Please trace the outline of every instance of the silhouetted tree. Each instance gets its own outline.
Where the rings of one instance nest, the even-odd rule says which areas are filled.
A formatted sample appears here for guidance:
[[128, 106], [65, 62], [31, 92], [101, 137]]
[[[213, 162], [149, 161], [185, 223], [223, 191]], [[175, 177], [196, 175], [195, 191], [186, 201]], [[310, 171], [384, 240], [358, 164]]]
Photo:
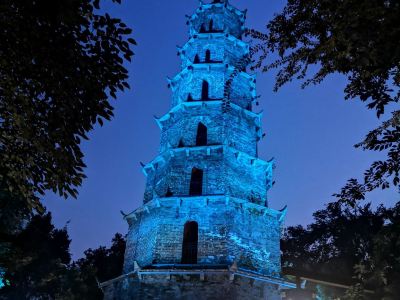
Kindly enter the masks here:
[[[293, 79], [303, 80], [303, 87], [312, 84], [318, 84], [327, 76], [334, 73], [344, 74], [347, 78], [347, 85], [344, 91], [346, 99], [358, 99], [366, 103], [368, 108], [376, 110], [377, 116], [382, 116], [388, 107], [394, 110], [389, 118], [378, 128], [369, 132], [364, 141], [355, 146], [365, 150], [380, 151], [387, 154], [386, 160], [375, 161], [365, 173], [363, 181], [351, 179], [337, 196], [339, 200], [352, 202], [363, 199], [366, 193], [377, 188], [387, 189], [391, 184], [400, 188], [400, 112], [397, 107], [400, 97], [400, 53], [398, 41], [400, 37], [400, 3], [396, 0], [347, 0], [343, 1], [313, 0], [288, 0], [282, 12], [276, 15], [267, 25], [266, 34], [251, 30], [247, 32], [260, 42], [253, 47], [252, 53], [259, 53], [254, 57], [255, 63], [252, 68], [261, 68], [266, 71], [276, 67], [278, 71], [276, 79], [275, 90]], [[309, 70], [315, 70], [314, 74], [309, 77]], [[268, 60], [272, 57], [278, 58], [275, 60]]]
[[122, 274], [125, 246], [125, 240], [121, 234], [117, 234], [113, 237], [111, 248], [101, 247], [93, 250], [89, 249], [84, 252], [85, 257], [71, 263], [70, 244], [67, 228], [58, 229], [52, 224], [51, 213], [41, 215], [35, 215], [23, 229], [13, 236], [13, 248], [7, 253], [7, 257], [3, 257], [1, 266], [5, 273], [6, 288], [0, 289], [0, 299], [85, 299], [103, 299], [103, 294], [97, 283], [114, 278]]
[[95, 249], [89, 249], [84, 252], [85, 257], [79, 260], [74, 264], [83, 272], [88, 269], [93, 269], [98, 280], [98, 281], [103, 282], [112, 279], [121, 275], [123, 266], [125, 249], [126, 245], [126, 241], [121, 234], [117, 233], [112, 240], [112, 244], [110, 248], [102, 247]]
[[26, 218], [34, 211], [44, 211], [37, 196], [50, 189], [64, 197], [76, 196], [78, 187], [85, 176], [84, 171], [83, 154], [80, 148], [81, 141], [97, 122], [102, 125], [104, 120], [109, 120], [113, 115], [109, 97], [115, 98], [117, 92], [129, 87], [127, 82], [128, 73], [123, 64], [125, 60], [130, 60], [133, 54], [129, 47], [136, 42], [129, 37], [131, 30], [121, 20], [99, 10], [99, 0], [61, 0], [57, 1], [37, 0], [3, 0], [0, 5], [0, 185], [1, 224], [12, 227], [8, 217], [8, 210], [18, 219], [22, 216], [15, 214], [16, 206]]
[[314, 221], [306, 227], [300, 226], [288, 227], [281, 242], [282, 257], [283, 267], [305, 276], [310, 275], [324, 280], [353, 285], [353, 289], [348, 291], [347, 299], [358, 299], [365, 287], [376, 292], [374, 299], [383, 299], [377, 297], [387, 297], [385, 299], [397, 299], [389, 296], [398, 295], [398, 291], [400, 270], [398, 246], [400, 242], [400, 205], [388, 209], [381, 206], [376, 211], [372, 210], [370, 204], [362, 206], [358, 205], [354, 207], [336, 202], [327, 204], [325, 209], [318, 211], [314, 213]]
[[62, 229], [56, 229], [51, 222], [51, 214], [48, 213], [42, 216], [36, 214], [21, 232], [14, 236], [12, 251], [8, 251], [8, 258], [3, 260], [3, 267], [6, 269], [5, 278], [9, 285], [0, 290], [0, 297], [8, 299], [52, 299], [61, 294], [65, 278], [71, 258], [69, 251], [70, 240], [66, 228]]

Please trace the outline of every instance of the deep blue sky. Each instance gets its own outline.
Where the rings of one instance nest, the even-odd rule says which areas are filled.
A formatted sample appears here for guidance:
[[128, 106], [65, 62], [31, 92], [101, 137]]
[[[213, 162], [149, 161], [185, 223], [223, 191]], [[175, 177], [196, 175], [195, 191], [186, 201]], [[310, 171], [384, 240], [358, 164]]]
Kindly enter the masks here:
[[[72, 251], [75, 258], [80, 257], [85, 249], [109, 244], [115, 232], [127, 233], [127, 226], [119, 211], [129, 212], [141, 205], [145, 182], [139, 163], [151, 161], [157, 153], [159, 145], [159, 130], [152, 115], [162, 116], [170, 107], [170, 92], [167, 87], [166, 77], [175, 75], [180, 70], [180, 62], [176, 54], [176, 45], [183, 45], [188, 37], [185, 14], [192, 14], [199, 2], [195, 0], [125, 0], [122, 6], [110, 5], [105, 8], [111, 14], [122, 18], [134, 31], [133, 36], [138, 42], [133, 63], [129, 65], [131, 90], [123, 94], [114, 102], [115, 118], [103, 127], [97, 128], [90, 134], [90, 140], [82, 145], [85, 155], [87, 179], [79, 190], [78, 200], [64, 200], [50, 194], [45, 198], [45, 204], [53, 214], [55, 224], [63, 226], [70, 220], [68, 227], [72, 243]], [[376, 156], [353, 148], [354, 144], [361, 140], [366, 132], [378, 124], [374, 112], [368, 110], [358, 101], [343, 101], [344, 77], [331, 76], [323, 84], [302, 90], [298, 81], [291, 83], [277, 93], [272, 92], [273, 74], [258, 74], [258, 94], [262, 95], [261, 104], [256, 110], [264, 110], [263, 126], [267, 136], [259, 145], [260, 157], [265, 159], [276, 158], [275, 185], [270, 192], [270, 207], [279, 209], [288, 204], [287, 225], [310, 222], [314, 211], [333, 199], [331, 195], [339, 190], [348, 178], [360, 176], [362, 172]], [[284, 6], [285, 1], [277, 0], [263, 1], [230, 0], [232, 4], [241, 9], [248, 8], [247, 27], [262, 30], [269, 19]], [[393, 191], [375, 192], [369, 198], [375, 203], [392, 204], [399, 199], [399, 194]]]

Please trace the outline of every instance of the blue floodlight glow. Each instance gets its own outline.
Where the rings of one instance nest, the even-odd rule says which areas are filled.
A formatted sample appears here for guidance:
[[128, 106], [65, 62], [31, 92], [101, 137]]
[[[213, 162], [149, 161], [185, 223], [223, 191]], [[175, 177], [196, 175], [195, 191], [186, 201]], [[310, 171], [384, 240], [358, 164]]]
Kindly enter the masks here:
[[134, 271], [136, 266], [179, 264], [189, 262], [200, 265], [237, 264], [240, 268], [279, 278], [281, 272], [279, 243], [282, 223], [287, 210], [278, 211], [269, 208], [267, 194], [272, 185], [274, 162], [261, 160], [257, 154], [257, 144], [262, 136], [261, 114], [251, 111], [256, 97], [255, 76], [245, 72], [250, 46], [243, 40], [245, 13], [224, 2], [215, 1], [210, 4], [202, 4], [188, 20], [190, 36], [189, 41], [177, 50], [182, 62], [180, 73], [168, 80], [172, 95], [172, 106], [169, 112], [156, 120], [161, 130], [160, 152], [154, 160], [141, 166], [147, 179], [143, 206], [125, 217], [129, 224], [124, 268], [125, 274]]

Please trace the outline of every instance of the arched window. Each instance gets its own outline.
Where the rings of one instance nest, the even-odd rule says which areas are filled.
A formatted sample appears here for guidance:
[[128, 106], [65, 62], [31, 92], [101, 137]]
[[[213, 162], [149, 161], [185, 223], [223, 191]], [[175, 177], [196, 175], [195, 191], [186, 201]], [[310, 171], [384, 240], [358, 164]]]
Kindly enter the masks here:
[[213, 32], [213, 19], [211, 19], [209, 23], [209, 32]]
[[196, 146], [203, 146], [207, 145], [207, 128], [204, 124], [200, 122], [198, 125], [197, 130], [196, 142]]
[[208, 48], [208, 50], [206, 50], [205, 58], [205, 62], [207, 63], [211, 62], [211, 52]]
[[173, 195], [173, 194], [169, 186], [168, 186], [165, 196], [166, 197], [172, 197]]
[[189, 93], [187, 98], [187, 102], [191, 102], [195, 100], [193, 98], [191, 94], [192, 93]]
[[197, 168], [193, 168], [191, 173], [191, 177], [190, 186], [189, 195], [192, 196], [202, 195], [203, 179], [203, 170]]
[[205, 80], [203, 80], [202, 87], [201, 99], [204, 100], [208, 100], [209, 98], [209, 83]]
[[185, 224], [184, 228], [182, 248], [182, 258], [181, 263], [184, 264], [197, 264], [198, 240], [198, 223], [194, 221], [190, 221]]
[[196, 54], [194, 59], [194, 63], [197, 64], [201, 63], [200, 62], [200, 59], [198, 55]]
[[200, 33], [206, 33], [206, 28], [205, 24], [202, 24], [200, 29]]
[[179, 141], [178, 145], [178, 149], [179, 148], [185, 147], [182, 137]]

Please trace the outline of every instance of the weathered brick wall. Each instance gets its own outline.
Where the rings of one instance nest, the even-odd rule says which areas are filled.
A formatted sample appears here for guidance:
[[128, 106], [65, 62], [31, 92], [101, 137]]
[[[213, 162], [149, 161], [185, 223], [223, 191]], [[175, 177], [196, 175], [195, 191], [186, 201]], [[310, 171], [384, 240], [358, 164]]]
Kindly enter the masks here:
[[244, 19], [245, 15], [241, 12], [231, 6], [227, 7], [222, 3], [221, 4], [204, 6], [198, 8], [193, 16], [189, 19], [190, 29], [190, 34], [193, 35], [198, 33], [202, 25], [205, 24], [207, 30], [210, 20], [213, 20], [214, 25], [213, 28], [217, 30], [223, 30], [232, 35], [236, 37], [240, 38], [243, 32], [244, 27]]
[[238, 203], [227, 202], [224, 196], [218, 200], [208, 201], [206, 197], [194, 197], [185, 199], [173, 198], [158, 207], [151, 208], [137, 215], [136, 220], [132, 220], [128, 234], [125, 261], [125, 273], [133, 271], [133, 262], [137, 261], [140, 266], [147, 266], [153, 264], [181, 264], [183, 232], [185, 223], [189, 221], [196, 221], [199, 227], [198, 232], [198, 264], [232, 264], [235, 260], [240, 267], [268, 275], [278, 276], [280, 269], [280, 251], [279, 247], [280, 229], [278, 220], [275, 216], [266, 215], [248, 207], [243, 208]]
[[191, 171], [195, 167], [203, 170], [203, 195], [221, 194], [225, 193], [244, 200], [262, 205], [266, 204], [267, 195], [272, 169], [269, 164], [250, 156], [241, 154], [234, 149], [229, 147], [220, 146], [208, 147], [207, 146], [188, 149], [183, 148], [169, 153], [162, 154], [163, 160], [154, 165], [154, 170], [148, 172], [144, 198], [144, 202], [146, 203], [155, 197], [164, 197], [169, 187], [174, 196], [188, 196], [190, 187]]
[[182, 68], [184, 69], [192, 64], [196, 55], [199, 57], [201, 63], [205, 62], [206, 50], [210, 50], [210, 57], [212, 61], [219, 61], [233, 65], [235, 65], [249, 52], [248, 45], [233, 36], [228, 36], [224, 33], [210, 35], [210, 34], [205, 33], [203, 34], [199, 34], [195, 37], [192, 38], [178, 51], [182, 59]]
[[126, 300], [131, 299], [150, 300], [171, 300], [175, 299], [192, 300], [198, 299], [201, 300], [209, 300], [213, 299], [218, 300], [224, 299], [235, 300], [281, 300], [281, 292], [276, 286], [246, 278], [236, 276], [232, 282], [225, 276], [218, 275], [206, 276], [204, 280], [200, 280], [198, 275], [174, 276], [174, 275], [167, 279], [165, 276], [145, 276], [140, 280], [136, 277], [131, 277], [104, 288], [105, 295], [104, 300]]
[[240, 213], [236, 213], [230, 233], [230, 241], [233, 255], [237, 257], [238, 265], [247, 269], [274, 276], [279, 276], [281, 271], [280, 256], [280, 227], [277, 219], [270, 216], [263, 216], [263, 214], [253, 209], [241, 209]]
[[169, 119], [162, 122], [161, 142], [160, 151], [161, 153], [172, 148], [177, 148], [181, 140], [184, 146], [191, 147], [196, 145], [197, 126], [201, 121], [207, 128], [207, 135], [208, 145], [229, 145], [249, 155], [256, 156], [256, 150], [257, 138], [260, 134], [261, 126], [258, 118], [240, 112], [232, 108], [227, 114], [221, 114], [221, 105], [213, 105], [203, 106], [199, 105], [177, 110]]
[[179, 142], [182, 140], [184, 146], [188, 147], [192, 147], [196, 145], [197, 128], [199, 123], [201, 123], [207, 127], [207, 145], [220, 145], [224, 143], [224, 126], [223, 124], [224, 120], [221, 115], [208, 113], [202, 115], [190, 114], [192, 115], [183, 114], [177, 118], [178, 121], [168, 128], [166, 128], [162, 131], [161, 140], [161, 152], [168, 150], [172, 145], [172, 148], [178, 148]]
[[222, 147], [210, 149], [209, 156], [206, 148], [192, 149], [187, 155], [186, 148], [174, 153], [172, 158], [170, 154], [167, 154], [167, 161], [165, 164], [158, 166], [156, 171], [148, 175], [145, 192], [145, 202], [154, 198], [154, 191], [161, 197], [166, 195], [168, 185], [174, 195], [185, 196], [189, 195], [191, 172], [194, 167], [202, 169], [204, 173], [203, 178], [203, 195], [216, 194], [221, 194], [225, 192], [223, 174], [224, 170], [223, 165], [224, 164]]
[[[207, 81], [209, 84], [209, 91], [208, 95], [209, 99], [222, 99], [224, 96], [224, 90], [225, 84], [231, 77], [232, 72], [234, 71], [233, 67], [228, 66], [224, 63], [218, 63], [216, 64], [199, 64], [191, 66], [181, 71], [178, 75], [174, 77], [170, 84], [172, 91], [172, 107], [173, 107], [187, 101], [189, 93], [194, 101], [205, 100], [208, 99], [202, 99], [202, 89], [203, 81]], [[244, 73], [239, 73], [233, 80], [230, 96], [230, 101], [246, 109], [248, 108], [255, 94], [254, 78]]]

